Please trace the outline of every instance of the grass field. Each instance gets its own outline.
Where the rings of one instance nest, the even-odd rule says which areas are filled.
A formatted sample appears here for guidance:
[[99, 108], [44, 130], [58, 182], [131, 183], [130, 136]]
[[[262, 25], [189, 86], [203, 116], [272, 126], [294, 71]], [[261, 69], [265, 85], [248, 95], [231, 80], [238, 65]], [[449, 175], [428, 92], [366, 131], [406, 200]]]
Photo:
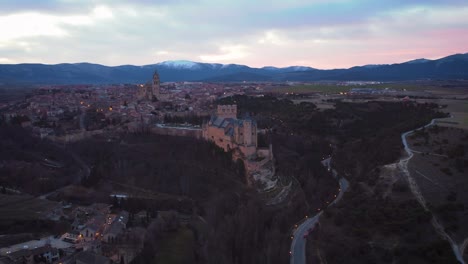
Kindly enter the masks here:
[[190, 263], [194, 262], [194, 256], [193, 251], [195, 242], [193, 232], [186, 227], [181, 227], [174, 233], [172, 233], [163, 240], [159, 249], [159, 253], [155, 261], [155, 263], [175, 264]]
[[268, 92], [277, 93], [298, 93], [296, 94], [313, 93], [317, 92], [324, 93], [334, 93], [345, 92], [349, 91], [350, 87], [350, 86], [327, 85], [326, 85], [298, 85], [294, 86], [276, 87], [267, 90]]
[[28, 220], [39, 219], [43, 218], [44, 214], [57, 205], [57, 203], [51, 201], [39, 199], [32, 196], [26, 195], [6, 195], [0, 194], [0, 223], [3, 224], [11, 222], [17, 220]]
[[347, 86], [332, 84], [319, 84], [297, 85], [293, 86], [273, 87], [266, 90], [266, 91], [274, 93], [295, 93], [299, 94], [312, 93], [332, 93], [347, 92], [354, 88], [368, 88], [383, 89], [388, 88], [393, 89], [399, 91], [422, 91], [424, 90], [439, 91], [442, 93], [446, 93], [457, 92], [457, 89], [442, 87], [438, 84], [424, 83], [383, 83], [381, 84], [355, 85], [347, 85]]
[[456, 127], [464, 129], [468, 129], [468, 101], [464, 100], [440, 100], [439, 104], [446, 104], [447, 106], [446, 110], [448, 113], [449, 111], [452, 116], [452, 118], [448, 118], [441, 120], [443, 122], [438, 122], [439, 125], [445, 126]]
[[464, 129], [468, 129], [468, 113], [464, 112], [451, 112], [452, 116], [452, 118], [446, 118], [437, 122], [436, 123], [441, 126], [457, 127], [460, 128]]

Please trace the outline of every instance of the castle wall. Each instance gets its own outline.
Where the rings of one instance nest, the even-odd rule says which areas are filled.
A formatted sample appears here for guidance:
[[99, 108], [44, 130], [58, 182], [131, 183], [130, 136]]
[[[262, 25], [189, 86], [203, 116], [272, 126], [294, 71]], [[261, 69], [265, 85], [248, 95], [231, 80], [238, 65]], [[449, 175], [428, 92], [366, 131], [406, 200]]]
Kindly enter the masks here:
[[199, 139], [203, 138], [203, 136], [202, 129], [195, 129], [197, 128], [190, 129], [184, 128], [164, 127], [152, 127], [150, 130], [152, 133], [161, 135], [180, 136], [191, 137]]
[[271, 149], [269, 148], [258, 148], [257, 151], [257, 155], [261, 157], [268, 158], [272, 158], [272, 156]]
[[243, 124], [243, 132], [244, 140], [242, 143], [248, 146], [252, 145], [252, 124], [251, 122], [246, 120]]
[[220, 147], [227, 151], [233, 148], [235, 148], [236, 144], [230, 136], [226, 136], [223, 128], [213, 127], [209, 126], [205, 128], [206, 132], [205, 131], [204, 137], [205, 139], [213, 142]]
[[[233, 122], [228, 125], [231, 127], [223, 128], [212, 126], [208, 124], [203, 126], [203, 138], [213, 142], [220, 147], [227, 151], [231, 149], [239, 148], [243, 155], [247, 157], [256, 155], [257, 145], [257, 131], [256, 122], [250, 118], [241, 121], [241, 123], [237, 122]], [[228, 118], [237, 119], [237, 105], [218, 105], [216, 116], [219, 118]], [[233, 135], [226, 135], [225, 131], [232, 127], [234, 131]]]
[[248, 157], [253, 155], [256, 154], [256, 146], [248, 146], [240, 145], [238, 146], [241, 151], [244, 155]]
[[91, 131], [81, 131], [74, 133], [67, 134], [63, 136], [47, 136], [47, 138], [54, 142], [67, 143], [74, 142], [89, 138], [95, 135], [103, 134], [103, 130], [95, 130]]
[[232, 118], [236, 119], [237, 117], [237, 105], [218, 105], [217, 108], [217, 116], [219, 117], [228, 118]]

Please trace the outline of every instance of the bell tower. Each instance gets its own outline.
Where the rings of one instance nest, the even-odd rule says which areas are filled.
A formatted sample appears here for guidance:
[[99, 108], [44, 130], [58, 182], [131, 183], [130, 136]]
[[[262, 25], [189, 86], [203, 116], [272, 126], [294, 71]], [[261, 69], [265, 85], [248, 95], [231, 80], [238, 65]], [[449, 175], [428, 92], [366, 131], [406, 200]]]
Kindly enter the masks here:
[[153, 96], [160, 100], [160, 79], [159, 75], [156, 70], [153, 75], [152, 86], [152, 92]]

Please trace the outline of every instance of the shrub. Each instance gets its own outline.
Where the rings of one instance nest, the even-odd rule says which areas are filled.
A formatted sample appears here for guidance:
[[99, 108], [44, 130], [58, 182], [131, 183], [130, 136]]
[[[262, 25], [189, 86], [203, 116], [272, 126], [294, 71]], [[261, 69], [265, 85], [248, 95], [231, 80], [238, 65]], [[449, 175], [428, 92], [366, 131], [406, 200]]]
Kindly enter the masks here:
[[446, 167], [444, 168], [439, 169], [447, 175], [452, 176], [453, 174], [451, 170], [449, 170], [451, 169]]

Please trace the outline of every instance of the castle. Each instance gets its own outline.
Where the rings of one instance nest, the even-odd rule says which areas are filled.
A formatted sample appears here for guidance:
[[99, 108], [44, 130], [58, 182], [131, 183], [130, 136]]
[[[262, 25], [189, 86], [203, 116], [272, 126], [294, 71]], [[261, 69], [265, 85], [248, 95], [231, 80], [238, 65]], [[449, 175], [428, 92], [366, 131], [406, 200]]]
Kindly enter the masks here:
[[211, 116], [209, 122], [203, 125], [202, 135], [205, 140], [211, 141], [226, 151], [238, 149], [244, 156], [249, 157], [255, 155], [257, 151], [257, 122], [251, 118], [237, 119], [237, 105], [218, 105], [217, 110], [215, 115]]
[[159, 100], [163, 100], [160, 90], [160, 80], [159, 75], [156, 70], [153, 75], [153, 76], [151, 84], [146, 84], [141, 86], [138, 95], [138, 99], [143, 100], [152, 100], [156, 99]]

